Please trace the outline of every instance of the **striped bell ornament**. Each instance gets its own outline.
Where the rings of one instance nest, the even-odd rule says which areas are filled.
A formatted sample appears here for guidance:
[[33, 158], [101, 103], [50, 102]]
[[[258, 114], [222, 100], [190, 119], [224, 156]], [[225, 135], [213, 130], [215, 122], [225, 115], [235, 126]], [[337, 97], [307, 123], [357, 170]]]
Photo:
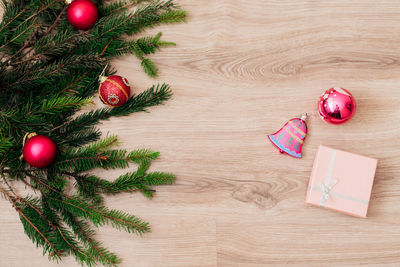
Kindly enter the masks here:
[[307, 132], [307, 126], [306, 122], [307, 114], [303, 114], [300, 118], [294, 118], [288, 121], [280, 130], [275, 133], [268, 136], [269, 140], [271, 141], [273, 145], [279, 149], [280, 153], [285, 153], [293, 157], [298, 158], [302, 158], [302, 148]]

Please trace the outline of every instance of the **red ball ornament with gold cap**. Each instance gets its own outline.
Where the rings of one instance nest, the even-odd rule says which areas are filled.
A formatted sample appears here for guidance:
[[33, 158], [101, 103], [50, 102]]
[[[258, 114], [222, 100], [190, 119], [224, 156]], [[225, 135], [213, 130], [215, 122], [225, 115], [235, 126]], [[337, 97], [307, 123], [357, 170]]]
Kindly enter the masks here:
[[306, 122], [307, 114], [303, 114], [300, 118], [294, 118], [288, 121], [280, 130], [275, 133], [268, 136], [269, 140], [271, 141], [273, 145], [279, 149], [280, 153], [285, 153], [293, 157], [298, 158], [302, 158], [302, 148], [307, 132], [307, 126]]
[[28, 163], [32, 166], [38, 168], [44, 168], [50, 165], [54, 160], [56, 156], [57, 150], [56, 145], [53, 140], [46, 136], [42, 135], [38, 135], [34, 133], [30, 133], [32, 134], [28, 134], [24, 137], [23, 146], [23, 153], [22, 157]]
[[123, 105], [127, 102], [130, 97], [131, 93], [131, 89], [128, 80], [124, 77], [117, 75], [112, 75], [107, 77], [105, 76], [100, 76], [99, 79], [100, 83], [99, 90], [99, 96], [102, 102], [107, 105], [111, 107], [119, 107]]
[[94, 25], [98, 18], [98, 11], [96, 5], [90, 0], [66, 0], [67, 4], [69, 4], [67, 11], [67, 18], [70, 24], [75, 28], [79, 30], [86, 30], [90, 28]]

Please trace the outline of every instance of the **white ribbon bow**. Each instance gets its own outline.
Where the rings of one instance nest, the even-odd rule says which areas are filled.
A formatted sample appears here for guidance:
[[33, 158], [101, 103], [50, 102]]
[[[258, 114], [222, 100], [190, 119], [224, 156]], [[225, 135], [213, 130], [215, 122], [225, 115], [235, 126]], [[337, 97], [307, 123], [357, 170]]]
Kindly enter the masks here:
[[326, 201], [330, 199], [330, 192], [335, 185], [337, 184], [337, 180], [333, 180], [333, 181], [327, 184], [325, 183], [319, 183], [319, 186], [321, 190], [322, 195], [321, 198], [321, 205], [323, 205]]

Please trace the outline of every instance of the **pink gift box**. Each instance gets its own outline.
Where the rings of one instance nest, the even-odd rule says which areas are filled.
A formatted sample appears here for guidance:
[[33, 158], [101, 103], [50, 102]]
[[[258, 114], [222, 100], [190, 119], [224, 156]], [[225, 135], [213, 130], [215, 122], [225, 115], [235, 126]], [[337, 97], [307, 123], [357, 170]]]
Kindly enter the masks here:
[[367, 157], [327, 147], [321, 145], [318, 150], [314, 163], [307, 192], [306, 203], [338, 211], [353, 216], [365, 218], [367, 214], [368, 207], [376, 169], [377, 164], [377, 160], [372, 158]]

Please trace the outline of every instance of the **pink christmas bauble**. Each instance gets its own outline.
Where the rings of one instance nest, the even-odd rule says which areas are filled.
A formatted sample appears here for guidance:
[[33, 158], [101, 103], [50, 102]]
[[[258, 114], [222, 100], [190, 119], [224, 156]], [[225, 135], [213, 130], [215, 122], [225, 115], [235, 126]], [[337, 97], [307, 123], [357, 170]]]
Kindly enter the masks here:
[[56, 156], [56, 145], [49, 137], [41, 135], [35, 135], [27, 140], [23, 147], [23, 157], [27, 163], [34, 167], [41, 168], [47, 167], [49, 165], [53, 162]]
[[343, 88], [331, 88], [324, 92], [321, 96], [318, 103], [318, 107], [319, 113], [322, 119], [327, 122], [334, 124], [340, 124], [345, 122], [352, 118], [356, 110], [356, 102], [354, 98], [350, 92]]
[[81, 30], [86, 30], [93, 26], [96, 21], [98, 17], [98, 11], [96, 6], [89, 0], [74, 0], [68, 7], [67, 14], [67, 18], [70, 24], [75, 28]]

